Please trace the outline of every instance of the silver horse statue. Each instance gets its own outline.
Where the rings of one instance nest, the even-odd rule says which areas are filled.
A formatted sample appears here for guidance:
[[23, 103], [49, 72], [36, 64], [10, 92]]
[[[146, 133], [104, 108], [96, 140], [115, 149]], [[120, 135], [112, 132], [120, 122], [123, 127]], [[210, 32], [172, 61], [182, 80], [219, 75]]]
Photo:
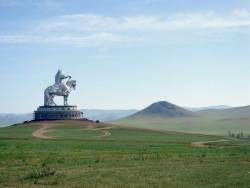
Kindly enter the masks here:
[[[44, 106], [56, 106], [56, 104], [53, 99], [54, 99], [55, 96], [63, 96], [64, 98], [64, 105], [67, 106], [68, 104], [68, 98], [71, 91], [76, 89], [76, 80], [71, 80], [71, 76], [67, 76], [63, 75], [61, 70], [58, 70], [58, 71], [55, 77], [55, 84], [46, 88], [44, 92]], [[67, 78], [69, 79], [65, 82], [67, 83], [62, 82], [62, 81]]]

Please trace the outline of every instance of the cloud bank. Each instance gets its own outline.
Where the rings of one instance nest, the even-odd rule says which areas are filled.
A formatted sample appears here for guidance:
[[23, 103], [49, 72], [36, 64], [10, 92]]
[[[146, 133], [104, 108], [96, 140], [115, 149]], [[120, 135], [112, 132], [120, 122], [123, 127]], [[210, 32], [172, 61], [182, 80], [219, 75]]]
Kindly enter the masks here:
[[112, 17], [93, 14], [78, 14], [64, 15], [46, 20], [42, 21], [36, 25], [31, 27], [31, 31], [22, 33], [16, 33], [8, 35], [0, 35], [0, 43], [36, 43], [69, 44], [73, 44], [86, 46], [91, 45], [103, 45], [126, 44], [130, 44], [151, 41], [161, 41], [163, 38], [167, 40], [170, 34], [175, 33], [180, 33], [170, 36], [177, 39], [186, 32], [197, 32], [205, 35], [224, 32], [250, 32], [250, 11], [243, 9], [232, 10], [228, 15], [219, 15], [212, 11], [209, 11], [201, 13], [180, 13], [172, 15], [148, 15], [130, 16]]

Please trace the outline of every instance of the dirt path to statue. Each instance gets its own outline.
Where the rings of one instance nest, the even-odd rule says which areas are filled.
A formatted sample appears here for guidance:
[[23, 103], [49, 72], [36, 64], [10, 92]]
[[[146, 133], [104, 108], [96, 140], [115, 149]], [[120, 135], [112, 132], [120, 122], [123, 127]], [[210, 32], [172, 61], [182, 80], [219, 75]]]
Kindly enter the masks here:
[[54, 122], [47, 121], [43, 121], [45, 122], [40, 122], [35, 124], [39, 126], [32, 134], [32, 136], [37, 138], [44, 139], [56, 139], [56, 137], [50, 136], [49, 136], [45, 133], [48, 133], [54, 131], [54, 128], [58, 127], [67, 126], [71, 124], [72, 126], [75, 125], [79, 126], [80, 125], [84, 125], [82, 126], [86, 127], [79, 130], [92, 131], [96, 131], [101, 133], [101, 135], [95, 136], [94, 136], [95, 138], [106, 137], [111, 135], [111, 132], [107, 130], [110, 129], [114, 128], [115, 127], [111, 125], [103, 127], [97, 127], [96, 124], [95, 124], [91, 122], [84, 122], [84, 124], [80, 121], [52, 121]]
[[53, 137], [45, 135], [45, 133], [48, 133], [53, 131], [53, 129], [47, 129], [52, 126], [45, 125], [41, 125], [41, 127], [36, 130], [32, 133], [32, 137], [33, 136], [37, 138], [46, 139], [56, 139]]

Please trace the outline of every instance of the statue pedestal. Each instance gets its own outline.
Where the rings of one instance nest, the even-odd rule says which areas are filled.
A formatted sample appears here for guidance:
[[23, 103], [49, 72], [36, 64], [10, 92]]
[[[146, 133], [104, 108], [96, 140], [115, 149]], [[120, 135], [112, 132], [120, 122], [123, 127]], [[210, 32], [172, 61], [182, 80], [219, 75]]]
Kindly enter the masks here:
[[67, 120], [80, 119], [83, 117], [83, 113], [79, 110], [77, 110], [77, 106], [40, 106], [34, 113], [34, 119], [39, 121], [40, 120]]

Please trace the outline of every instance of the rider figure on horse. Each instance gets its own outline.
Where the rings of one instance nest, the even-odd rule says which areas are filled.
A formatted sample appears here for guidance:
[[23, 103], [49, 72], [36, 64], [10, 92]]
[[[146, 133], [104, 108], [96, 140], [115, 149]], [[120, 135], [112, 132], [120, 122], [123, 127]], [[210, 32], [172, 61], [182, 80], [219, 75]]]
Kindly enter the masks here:
[[71, 79], [71, 76], [66, 76], [61, 72], [63, 71], [59, 69], [55, 77], [55, 84], [61, 85], [60, 84], [63, 82], [61, 81], [67, 78]]
[[63, 80], [67, 78], [71, 79], [71, 76], [66, 76], [61, 72], [63, 71], [59, 69], [56, 75], [55, 76], [55, 85], [64, 90], [66, 90], [66, 84], [62, 82]]

